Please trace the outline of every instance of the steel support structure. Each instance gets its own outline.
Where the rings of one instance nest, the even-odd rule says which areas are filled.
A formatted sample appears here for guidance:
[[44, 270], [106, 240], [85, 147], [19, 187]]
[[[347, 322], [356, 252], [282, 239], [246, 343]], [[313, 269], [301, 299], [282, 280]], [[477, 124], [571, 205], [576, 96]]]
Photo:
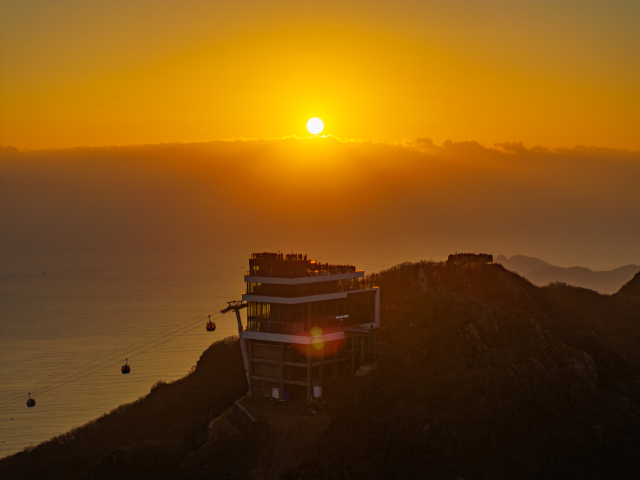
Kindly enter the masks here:
[[227, 308], [221, 310], [222, 315], [233, 310], [236, 314], [240, 343], [248, 386], [248, 394], [251, 394], [251, 378], [249, 357], [247, 351], [246, 341], [243, 337], [243, 327], [240, 315], [240, 310], [247, 307], [247, 302], [237, 301], [230, 301]]

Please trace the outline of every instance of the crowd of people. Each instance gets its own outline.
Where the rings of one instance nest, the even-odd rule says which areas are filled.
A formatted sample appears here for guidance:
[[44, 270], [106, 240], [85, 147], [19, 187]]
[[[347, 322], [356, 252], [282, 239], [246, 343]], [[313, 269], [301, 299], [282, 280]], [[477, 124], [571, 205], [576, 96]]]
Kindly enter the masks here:
[[293, 254], [284, 254], [279, 252], [275, 253], [271, 252], [252, 253], [252, 259], [266, 259], [280, 261], [304, 261], [309, 263], [311, 267], [311, 271], [343, 273], [353, 272], [357, 271], [354, 265], [337, 265], [325, 263], [319, 263], [315, 260], [308, 259], [307, 255], [291, 253]]

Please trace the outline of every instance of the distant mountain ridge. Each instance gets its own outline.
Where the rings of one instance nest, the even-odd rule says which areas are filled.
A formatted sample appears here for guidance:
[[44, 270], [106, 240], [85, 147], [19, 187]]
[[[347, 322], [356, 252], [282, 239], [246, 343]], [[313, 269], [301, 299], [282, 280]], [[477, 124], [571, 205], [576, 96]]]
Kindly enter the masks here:
[[562, 267], [553, 265], [537, 258], [520, 255], [516, 255], [509, 258], [503, 255], [498, 255], [494, 261], [501, 264], [508, 269], [514, 271], [523, 276], [536, 285], [543, 286], [553, 282], [562, 282], [572, 285], [590, 289], [606, 294], [616, 293], [620, 288], [632, 279], [640, 270], [640, 266], [633, 264], [624, 266], [608, 271], [596, 271], [583, 267]]
[[494, 261], [501, 264], [506, 268], [524, 276], [530, 272], [542, 268], [554, 266], [540, 259], [523, 255], [515, 255], [510, 258], [508, 258], [502, 255], [498, 255]]

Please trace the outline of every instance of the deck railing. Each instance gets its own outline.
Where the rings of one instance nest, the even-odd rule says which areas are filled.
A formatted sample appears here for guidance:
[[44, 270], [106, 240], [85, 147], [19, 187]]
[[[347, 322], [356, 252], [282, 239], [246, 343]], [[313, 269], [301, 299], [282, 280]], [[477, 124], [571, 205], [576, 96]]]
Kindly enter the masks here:
[[[270, 320], [249, 318], [246, 330], [256, 332], [280, 334], [310, 336], [314, 335], [320, 332], [323, 334], [339, 331], [343, 331], [346, 327], [353, 324], [346, 319], [336, 319], [334, 318], [315, 320], [311, 322], [285, 322]], [[313, 330], [318, 326], [320, 330]]]
[[244, 293], [251, 295], [274, 296], [272, 297], [291, 298], [345, 292], [356, 292], [366, 290], [370, 290], [376, 288], [373, 284], [366, 282], [365, 279], [353, 279], [355, 282], [344, 283], [336, 285], [323, 285], [321, 290], [314, 290], [311, 288], [299, 288], [305, 287], [309, 284], [286, 286], [275, 284], [266, 284], [248, 283]]
[[273, 274], [266, 268], [255, 274], [250, 271], [245, 271], [245, 276], [267, 277], [280, 278], [300, 278], [312, 276], [322, 276], [356, 272], [355, 268], [340, 268], [337, 267], [326, 270], [308, 270], [301, 275], [300, 272], [286, 272], [280, 271]]

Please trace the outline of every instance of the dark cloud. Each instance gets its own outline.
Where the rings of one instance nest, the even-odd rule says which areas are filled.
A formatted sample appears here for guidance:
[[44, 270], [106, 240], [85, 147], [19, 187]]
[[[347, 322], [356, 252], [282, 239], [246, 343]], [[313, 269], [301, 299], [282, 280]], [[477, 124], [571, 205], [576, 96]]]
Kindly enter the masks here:
[[0, 151], [0, 240], [4, 249], [28, 246], [110, 247], [117, 246], [184, 246], [244, 241], [251, 245], [277, 245], [284, 239], [290, 244], [347, 245], [374, 251], [390, 248], [410, 256], [436, 256], [450, 251], [477, 250], [545, 256], [547, 260], [578, 249], [593, 257], [616, 254], [639, 264], [640, 224], [640, 152], [586, 147], [559, 149], [527, 148], [520, 142], [503, 142], [489, 149], [475, 142], [446, 142], [439, 146], [426, 137], [395, 144], [348, 141], [330, 138], [218, 141], [206, 143], [148, 145], [17, 152], [5, 147]]
[[14, 147], [10, 146], [4, 147], [6, 146], [0, 146], [0, 158], [8, 159], [9, 158], [13, 158], [18, 157], [20, 153], [18, 149]]

